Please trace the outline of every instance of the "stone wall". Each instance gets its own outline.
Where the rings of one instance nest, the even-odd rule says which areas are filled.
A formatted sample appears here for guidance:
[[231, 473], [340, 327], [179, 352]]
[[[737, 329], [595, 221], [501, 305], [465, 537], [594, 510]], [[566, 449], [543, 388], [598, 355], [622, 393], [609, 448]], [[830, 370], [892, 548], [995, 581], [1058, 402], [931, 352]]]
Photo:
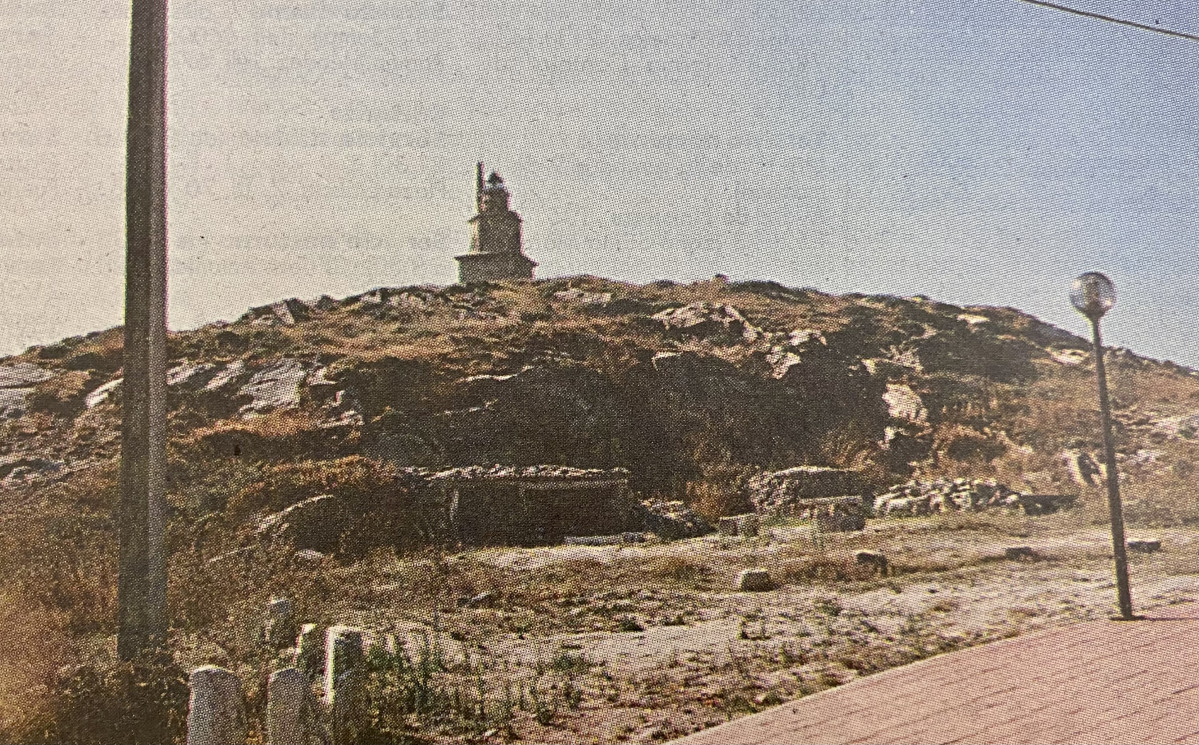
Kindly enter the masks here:
[[808, 508], [808, 500], [864, 494], [867, 486], [860, 472], [853, 470], [814, 466], [799, 466], [779, 471], [763, 473], [751, 479], [748, 483], [752, 503], [759, 514], [772, 515], [793, 515]]
[[627, 472], [620, 469], [579, 469], [556, 466], [497, 467], [470, 467], [453, 469], [436, 474], [431, 480], [448, 496], [452, 526], [457, 540], [465, 545], [538, 545], [559, 543], [567, 536], [614, 534], [641, 528], [636, 519], [636, 504], [629, 493]]

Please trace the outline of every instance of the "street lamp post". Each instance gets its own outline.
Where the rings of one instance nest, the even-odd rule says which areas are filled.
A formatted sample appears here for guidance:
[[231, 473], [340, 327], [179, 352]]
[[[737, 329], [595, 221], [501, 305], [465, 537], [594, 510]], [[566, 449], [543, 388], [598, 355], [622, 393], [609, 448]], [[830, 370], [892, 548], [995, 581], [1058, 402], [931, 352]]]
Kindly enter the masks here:
[[1128, 574], [1126, 543], [1118, 474], [1112, 430], [1102, 343], [1100, 331], [1100, 318], [1114, 305], [1116, 297], [1114, 285], [1108, 277], [1098, 272], [1087, 272], [1075, 279], [1070, 294], [1071, 302], [1078, 311], [1087, 317], [1091, 324], [1104, 447], [1106, 476], [1117, 591], [1121, 620], [1134, 620]]

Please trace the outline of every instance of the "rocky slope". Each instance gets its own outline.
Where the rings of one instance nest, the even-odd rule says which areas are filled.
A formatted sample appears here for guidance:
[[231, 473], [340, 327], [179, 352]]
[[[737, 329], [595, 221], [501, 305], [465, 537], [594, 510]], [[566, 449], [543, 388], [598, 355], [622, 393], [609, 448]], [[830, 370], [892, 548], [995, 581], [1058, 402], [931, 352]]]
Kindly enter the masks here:
[[[1024, 491], [1083, 490], [1099, 476], [1093, 373], [1086, 341], [1011, 308], [953, 306], [923, 298], [826, 294], [761, 282], [631, 285], [590, 277], [479, 286], [384, 288], [341, 300], [284, 301], [252, 310], [236, 321], [173, 334], [169, 340], [173, 498], [193, 518], [224, 505], [225, 496], [189, 497], [212, 474], [248, 470], [251, 481], [266, 469], [361, 456], [373, 463], [436, 468], [477, 464], [560, 464], [584, 468], [627, 468], [638, 492], [699, 502], [709, 514], [738, 510], [741, 485], [756, 472], [807, 464], [858, 468], [879, 488], [913, 477], [996, 478]], [[121, 361], [120, 330], [114, 329], [35, 348], [0, 362], [0, 476], [8, 489], [30, 487], [113, 462], [118, 446]], [[1186, 487], [1193, 483], [1199, 410], [1199, 373], [1118, 349], [1108, 352], [1120, 448], [1129, 480]]]

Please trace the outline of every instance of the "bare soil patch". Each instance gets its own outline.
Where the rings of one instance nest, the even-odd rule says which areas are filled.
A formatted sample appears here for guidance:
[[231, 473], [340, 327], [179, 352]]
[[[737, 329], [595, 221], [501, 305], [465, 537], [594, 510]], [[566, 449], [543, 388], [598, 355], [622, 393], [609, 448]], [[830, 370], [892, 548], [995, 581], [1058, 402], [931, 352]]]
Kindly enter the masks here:
[[[362, 624], [381, 635], [392, 632], [413, 651], [434, 644], [445, 661], [436, 678], [446, 690], [471, 690], [475, 717], [409, 718], [410, 733], [437, 742], [645, 742], [665, 740], [917, 659], [1043, 628], [1112, 615], [1114, 594], [1107, 527], [1084, 524], [1077, 513], [1036, 518], [1008, 515], [949, 515], [918, 519], [876, 520], [862, 533], [815, 535], [805, 523], [770, 524], [757, 538], [706, 538], [628, 546], [491, 549], [408, 560], [381, 557], [330, 570], [338, 575], [338, 599], [320, 608], [325, 619]], [[1154, 537], [1164, 542], [1159, 553], [1132, 555], [1132, 582], [1138, 611], [1195, 599], [1199, 564], [1199, 538], [1188, 527], [1130, 531], [1130, 538]], [[767, 592], [736, 592], [735, 574], [747, 567], [769, 568], [778, 588]], [[854, 550], [880, 550], [890, 559], [891, 574], [882, 577], [852, 561]], [[1006, 560], [1005, 547], [1031, 546], [1034, 556]]]

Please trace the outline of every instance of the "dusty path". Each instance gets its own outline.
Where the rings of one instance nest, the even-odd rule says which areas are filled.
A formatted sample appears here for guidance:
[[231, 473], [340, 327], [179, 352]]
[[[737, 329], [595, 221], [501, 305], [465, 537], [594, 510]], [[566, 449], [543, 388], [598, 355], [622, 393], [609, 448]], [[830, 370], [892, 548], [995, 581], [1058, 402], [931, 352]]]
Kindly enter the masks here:
[[1084, 744], [1199, 743], [1199, 604], [1161, 608], [1148, 620], [1132, 622], [1092, 621], [1007, 640], [940, 656], [884, 672], [674, 741], [678, 745], [762, 745], [773, 743], [837, 744], [864, 743], [875, 745], [974, 743]]

